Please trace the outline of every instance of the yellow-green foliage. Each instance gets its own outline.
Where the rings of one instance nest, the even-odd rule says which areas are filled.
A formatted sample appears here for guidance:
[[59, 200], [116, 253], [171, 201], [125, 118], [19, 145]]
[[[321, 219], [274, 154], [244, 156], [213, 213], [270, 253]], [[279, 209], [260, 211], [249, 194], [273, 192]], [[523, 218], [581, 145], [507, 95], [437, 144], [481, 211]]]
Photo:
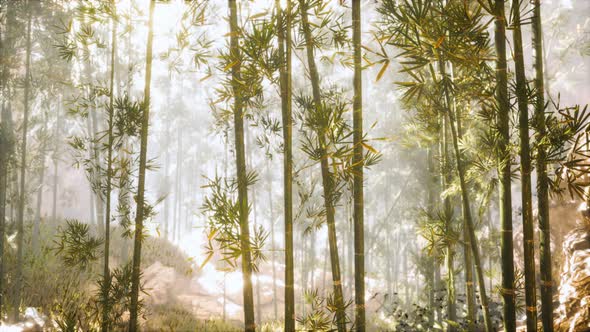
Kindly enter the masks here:
[[[60, 221], [56, 223], [41, 223], [40, 228], [39, 249], [38, 253], [33, 253], [31, 242], [31, 226], [27, 225], [25, 229], [24, 250], [23, 285], [21, 311], [26, 307], [34, 307], [55, 320], [58, 325], [63, 324], [68, 325], [72, 322], [84, 329], [92, 329], [96, 324], [97, 303], [93, 303], [93, 296], [96, 292], [96, 281], [101, 277], [103, 258], [102, 247], [98, 248], [97, 258], [85, 267], [67, 267], [61, 257], [56, 251], [56, 241], [60, 227], [65, 227], [65, 221]], [[185, 273], [190, 270], [191, 264], [186, 256], [175, 246], [164, 239], [155, 237], [147, 237], [144, 241], [144, 249], [142, 253], [142, 264], [145, 268], [158, 261], [164, 265], [173, 267], [178, 273]], [[132, 245], [130, 239], [123, 239], [118, 227], [114, 227], [111, 236], [111, 267], [115, 268], [126, 262], [125, 258], [131, 259]], [[4, 260], [5, 284], [5, 308], [10, 309], [14, 284], [13, 276], [16, 265], [16, 250], [11, 242], [5, 242]], [[90, 225], [90, 234], [102, 239], [103, 230], [97, 230], [95, 225]], [[14, 232], [13, 225], [7, 225], [7, 236]]]
[[152, 307], [151, 309], [147, 314], [147, 320], [143, 328], [147, 331], [180, 331], [219, 332], [237, 332], [241, 330], [235, 325], [219, 320], [214, 320], [198, 321], [194, 315], [180, 305], [172, 305], [168, 304]]

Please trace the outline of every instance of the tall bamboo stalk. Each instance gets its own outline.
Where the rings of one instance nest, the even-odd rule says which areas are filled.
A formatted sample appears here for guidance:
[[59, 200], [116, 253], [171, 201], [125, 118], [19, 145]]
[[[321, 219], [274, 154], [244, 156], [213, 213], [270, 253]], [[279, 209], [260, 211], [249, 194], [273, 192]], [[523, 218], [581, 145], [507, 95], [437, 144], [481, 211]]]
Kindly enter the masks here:
[[61, 127], [61, 110], [63, 105], [61, 96], [56, 111], [56, 123], [54, 133], [53, 161], [52, 192], [52, 222], [56, 223], [57, 215], [57, 203], [58, 191], [59, 169], [59, 164], [58, 151], [60, 142], [59, 138]]
[[[473, 261], [476, 272], [479, 292], [485, 327], [487, 332], [492, 332], [493, 330], [489, 309], [488, 301], [486, 293], [485, 284], [477, 240], [475, 234], [468, 191], [465, 176], [465, 166], [463, 156], [459, 147], [459, 142], [460, 136], [456, 126], [456, 114], [453, 105], [450, 93], [447, 88], [443, 91], [446, 104], [445, 112], [450, 124], [452, 143], [455, 155], [456, 167], [459, 179], [461, 191], [461, 197], [463, 216], [468, 230], [473, 257]], [[446, 77], [446, 62], [440, 53], [439, 70], [442, 78]]]
[[[272, 172], [271, 170], [270, 161], [267, 160], [268, 192], [269, 212], [269, 216], [271, 232], [271, 250], [272, 272], [272, 280], [273, 294], [277, 294], [277, 288], [276, 265], [276, 258], [275, 251], [276, 253], [275, 236], [275, 224], [273, 200], [273, 194], [272, 190], [273, 186]], [[278, 319], [278, 308], [276, 299], [273, 299], [273, 319], [276, 320]]]
[[[292, 192], [293, 172], [292, 149], [292, 90], [291, 67], [291, 0], [287, 0], [287, 7], [284, 13], [280, 6], [280, 1], [277, 0], [279, 27], [279, 57], [284, 63], [280, 68], [280, 73], [281, 101], [284, 148], [283, 152], [284, 196], [285, 260], [285, 292], [284, 299], [285, 303], [284, 314], [284, 332], [295, 332], [294, 274], [293, 231], [293, 205]], [[283, 15], [286, 19], [283, 23]]]
[[137, 331], [138, 327], [138, 314], [140, 282], [141, 249], [143, 237], [143, 223], [145, 216], [145, 184], [147, 160], [148, 137], [150, 106], [151, 81], [153, 52], [152, 48], [153, 44], [153, 29], [155, 5], [155, 0], [150, 0], [147, 43], [146, 48], [146, 67], [142, 123], [141, 127], [138, 189], [136, 207], [135, 229], [133, 255], [131, 296], [129, 330], [131, 332]]
[[495, 0], [494, 6], [495, 26], [496, 68], [496, 88], [495, 95], [497, 106], [497, 127], [499, 132], [498, 145], [498, 171], [500, 179], [499, 184], [499, 201], [501, 232], [502, 281], [503, 319], [504, 332], [514, 332], [516, 328], [515, 303], [514, 272], [512, 212], [511, 179], [510, 133], [509, 122], [510, 107], [508, 97], [508, 84], [506, 50], [506, 33], [505, 0]]
[[[334, 298], [336, 309], [336, 324], [339, 332], [346, 332], [346, 323], [339, 258], [335, 222], [333, 175], [331, 174], [328, 162], [326, 135], [324, 132], [318, 132], [318, 141], [320, 149], [322, 149], [322, 157], [320, 162], [323, 188], [324, 203], [328, 232], [328, 237], [334, 294]], [[307, 12], [308, 4], [305, 0], [300, 0], [301, 22], [303, 30], [310, 78], [312, 86], [313, 101], [318, 113], [322, 107], [322, 102], [319, 76], [314, 56], [314, 44]]]
[[[8, 189], [8, 184], [9, 164], [11, 156], [13, 152], [12, 143], [12, 136], [11, 115], [9, 109], [10, 105], [6, 105], [3, 101], [2, 106], [0, 128], [0, 315], [2, 318], [4, 299], [4, 245], [6, 218], [6, 200]], [[9, 89], [5, 89], [4, 93]]]
[[[449, 241], [446, 246], [445, 259], [445, 266], [447, 270], [447, 319], [452, 322], [457, 320], [456, 312], [455, 280], [454, 259], [454, 251], [452, 246]], [[448, 127], [446, 118], [442, 114], [439, 120], [440, 128], [439, 148], [440, 172], [440, 180], [441, 192], [447, 190], [450, 182], [449, 166], [448, 138]], [[453, 214], [449, 195], [445, 195], [442, 202], [443, 210], [445, 221], [446, 232], [450, 232]], [[451, 324], [447, 324], [447, 331], [451, 332], [455, 330]]]
[[236, 161], [238, 185], [239, 214], [240, 224], [240, 237], [242, 260], [243, 293], [245, 332], [255, 331], [256, 327], [254, 312], [252, 281], [252, 267], [248, 215], [249, 206], [248, 203], [247, 180], [245, 154], [243, 109], [244, 105], [240, 84], [241, 78], [240, 51], [239, 40], [240, 31], [237, 21], [237, 9], [236, 0], [228, 0], [230, 12], [230, 51], [232, 59], [239, 60], [236, 64], [231, 67], [231, 84], [234, 97], [234, 121], [235, 141]]
[[111, 65], [110, 74], [110, 87], [108, 117], [108, 124], [107, 162], [107, 169], [105, 199], [105, 218], [104, 256], [103, 279], [102, 319], [101, 326], [102, 332], [107, 332], [110, 326], [109, 317], [109, 307], [110, 271], [109, 265], [110, 245], [111, 198], [112, 186], [113, 141], [114, 111], [114, 86], [116, 66], [117, 39], [116, 4], [115, 0], [112, 0], [112, 24], [111, 47], [110, 61]]
[[469, 226], [466, 219], [464, 214], [463, 219], [463, 239], [464, 261], [465, 279], [465, 283], [467, 306], [467, 316], [468, 330], [473, 331], [475, 328], [475, 319], [476, 315], [475, 298], [475, 294], [473, 278], [473, 267], [471, 247], [471, 238], [468, 230]]
[[[549, 202], [548, 185], [549, 181], [547, 173], [547, 154], [545, 145], [541, 143], [537, 147], [537, 160], [536, 160], [537, 172], [538, 221], [540, 233], [540, 268], [541, 278], [540, 282], [541, 298], [541, 312], [543, 328], [544, 332], [553, 332], [553, 292], [551, 251], [550, 247], [551, 241], [550, 233]], [[538, 141], [543, 140], [546, 134], [545, 113], [544, 115], [545, 103], [545, 99], [543, 52], [542, 25], [540, 0], [534, 0], [534, 5], [532, 22], [533, 34], [533, 45], [535, 54], [534, 63], [536, 72], [535, 83], [535, 117], [538, 134]]]
[[[13, 134], [11, 110], [9, 81], [10, 75], [8, 65], [3, 65], [0, 75], [1, 82], [0, 91], [2, 98], [0, 121], [0, 317], [3, 317], [4, 293], [4, 245], [6, 218], [6, 201], [9, 183], [8, 179], [10, 162], [13, 152]], [[12, 44], [13, 32], [11, 28], [15, 24], [16, 17], [13, 13], [13, 2], [6, 2], [6, 29], [2, 31], [0, 53], [3, 59], [8, 59], [9, 55], [8, 49], [12, 49]]]
[[[39, 248], [40, 231], [41, 219], [41, 212], [43, 201], [43, 196], [45, 177], [45, 162], [47, 151], [48, 138], [42, 136], [42, 142], [40, 142], [39, 150], [40, 154], [39, 159], [40, 164], [39, 167], [39, 179], [37, 191], [35, 214], [34, 219], [32, 232], [31, 237], [31, 244], [33, 253], [38, 254]], [[44, 134], [47, 133], [47, 117], [45, 117], [42, 129], [41, 129]]]
[[521, 189], [524, 253], [525, 300], [526, 305], [527, 331], [532, 332], [537, 330], [536, 285], [534, 250], [534, 232], [532, 210], [531, 165], [529, 134], [528, 101], [522, 40], [520, 10], [520, 0], [513, 0], [512, 6], [513, 20], [513, 31], [514, 53], [516, 84], [516, 93], [519, 115], [520, 158], [521, 174]]
[[26, 54], [26, 65], [24, 85], [24, 97], [23, 101], [24, 107], [21, 148], [20, 169], [20, 183], [17, 222], [17, 260], [14, 303], [12, 319], [18, 322], [19, 314], [23, 279], [24, 249], [24, 221], [26, 190], [26, 167], [28, 122], [29, 118], [30, 104], [30, 85], [31, 47], [31, 33], [32, 17], [30, 4], [27, 0], [27, 15]]
[[[475, 293], [473, 279], [473, 262], [471, 248], [471, 238], [469, 234], [467, 220], [465, 215], [465, 211], [462, 211], [463, 215], [463, 243], [464, 261], [465, 281], [465, 285], [467, 308], [467, 328], [471, 331], [475, 330], [475, 320], [476, 314]], [[460, 109], [459, 111], [456, 107], [454, 102], [453, 107], [455, 111], [457, 132], [459, 140], [462, 140], [463, 132]], [[454, 79], [454, 69], [452, 66], [451, 69], [452, 79]]]
[[10, 142], [9, 140], [11, 128], [8, 125], [8, 116], [7, 107], [3, 101], [2, 106], [2, 110], [0, 126], [0, 317], [3, 317], [2, 312], [4, 296], [3, 298], [4, 290], [4, 242], [6, 218], [6, 197], [8, 181], [8, 172], [9, 158], [11, 154]]
[[353, 212], [354, 224], [354, 260], [355, 282], [355, 301], [356, 307], [355, 316], [356, 330], [359, 332], [365, 332], [365, 291], [364, 276], [365, 272], [364, 251], [364, 197], [363, 150], [362, 139], [363, 141], [362, 88], [361, 27], [361, 11], [360, 0], [352, 0], [352, 13], [354, 61], [354, 80], [353, 85], [354, 89], [353, 110], [353, 141], [354, 145], [353, 160], [353, 192], [354, 208]]

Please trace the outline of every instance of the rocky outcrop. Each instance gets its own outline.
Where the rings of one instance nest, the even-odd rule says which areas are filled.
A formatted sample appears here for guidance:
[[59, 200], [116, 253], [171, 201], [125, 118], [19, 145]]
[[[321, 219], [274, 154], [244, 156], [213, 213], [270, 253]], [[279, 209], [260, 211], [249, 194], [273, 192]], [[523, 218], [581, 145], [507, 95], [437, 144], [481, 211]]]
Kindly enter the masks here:
[[559, 300], [560, 304], [557, 311], [558, 317], [556, 321], [557, 331], [574, 332], [590, 331], [590, 225], [586, 224], [575, 229], [566, 236], [563, 242], [563, 254], [564, 260], [561, 275], [561, 282], [559, 288]]

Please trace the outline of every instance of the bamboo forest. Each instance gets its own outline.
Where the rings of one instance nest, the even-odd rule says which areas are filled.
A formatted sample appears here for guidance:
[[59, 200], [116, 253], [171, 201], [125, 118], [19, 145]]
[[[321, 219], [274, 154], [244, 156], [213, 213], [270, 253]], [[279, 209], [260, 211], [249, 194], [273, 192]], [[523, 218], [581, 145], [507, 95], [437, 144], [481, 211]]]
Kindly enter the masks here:
[[258, 332], [329, 331], [433, 331], [590, 332], [590, 109], [590, 0], [0, 0], [0, 332], [63, 331], [67, 332], [150, 331]]

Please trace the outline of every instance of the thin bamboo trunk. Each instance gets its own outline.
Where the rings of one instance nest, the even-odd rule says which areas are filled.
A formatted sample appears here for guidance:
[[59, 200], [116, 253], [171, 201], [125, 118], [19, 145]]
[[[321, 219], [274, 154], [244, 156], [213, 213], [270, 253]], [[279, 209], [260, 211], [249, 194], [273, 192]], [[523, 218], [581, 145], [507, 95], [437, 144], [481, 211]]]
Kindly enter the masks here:
[[[537, 172], [538, 221], [540, 233], [540, 270], [541, 312], [543, 328], [544, 332], [553, 332], [553, 289], [552, 274], [551, 243], [549, 209], [549, 202], [548, 185], [549, 181], [547, 173], [547, 154], [545, 144], [538, 144], [537, 149], [537, 160], [536, 160]], [[543, 46], [541, 8], [540, 0], [534, 0], [534, 4], [532, 24], [533, 30], [533, 45], [535, 54], [534, 63], [536, 72], [535, 83], [536, 98], [535, 99], [535, 112], [536, 124], [538, 132], [538, 142], [544, 139], [546, 133], [545, 114], [545, 100], [544, 95], [545, 91], [544, 82]]]
[[59, 139], [61, 124], [61, 116], [62, 100], [60, 97], [59, 105], [57, 109], [56, 120], [56, 126], [54, 134], [53, 167], [53, 176], [52, 183], [53, 181], [52, 190], [52, 222], [56, 224], [57, 216], [58, 187], [59, 173], [59, 161], [58, 154], [59, 144], [60, 140]]
[[[285, 292], [284, 299], [285, 303], [284, 314], [284, 332], [292, 332], [295, 330], [294, 274], [293, 231], [293, 205], [292, 192], [293, 172], [292, 149], [292, 90], [291, 67], [291, 0], [287, 0], [287, 7], [284, 13], [280, 6], [280, 1], [277, 0], [279, 27], [279, 57], [284, 63], [280, 68], [281, 105], [282, 115], [284, 148], [283, 153], [284, 197], [285, 259]], [[283, 23], [283, 15], [286, 19]]]
[[[476, 309], [475, 302], [475, 293], [473, 279], [473, 268], [471, 248], [471, 238], [468, 229], [467, 219], [465, 215], [465, 211], [463, 211], [463, 242], [464, 260], [465, 280], [465, 284], [467, 308], [467, 322], [468, 330], [472, 331], [475, 330]], [[456, 126], [457, 124], [458, 137], [460, 141], [462, 138], [462, 133], [461, 116], [458, 110], [453, 106], [455, 109], [457, 121]]]
[[[434, 287], [435, 293], [434, 291], [435, 299], [435, 305], [438, 300], [440, 292], [438, 291], [442, 290], [442, 283], [440, 271], [440, 265], [437, 259], [435, 259], [434, 272]], [[442, 321], [441, 307], [437, 305], [436, 304], [434, 308], [435, 318], [436, 321]]]
[[[261, 299], [260, 273], [258, 270], [255, 274], [256, 285], [255, 290], [255, 302], [256, 315], [255, 313], [256, 321], [256, 325], [259, 326], [261, 325], [262, 316]], [[256, 200], [257, 194], [255, 188], [252, 192], [252, 202], [254, 227], [256, 230], [259, 226]], [[253, 168], [251, 163], [248, 167]], [[249, 149], [249, 156], [251, 152]]]
[[182, 162], [182, 155], [181, 150], [182, 142], [181, 144], [182, 137], [180, 128], [177, 128], [177, 148], [176, 161], [175, 184], [175, 195], [173, 215], [172, 236], [172, 241], [174, 242], [178, 240], [178, 237], [180, 225], [180, 194], [181, 172], [180, 170]]
[[[275, 238], [274, 215], [273, 203], [272, 182], [273, 184], [270, 162], [267, 161], [268, 187], [269, 214], [271, 238], [271, 250], [272, 272], [272, 280], [273, 294], [277, 294], [276, 266], [276, 258], [275, 251], [276, 253]], [[273, 319], [276, 321], [278, 318], [278, 313], [277, 300], [273, 297]]]
[[[426, 150], [427, 168], [427, 173], [428, 179], [426, 191], [427, 191], [427, 198], [426, 202], [427, 208], [428, 215], [435, 215], [436, 211], [436, 186], [435, 171], [436, 173], [434, 156], [432, 147], [428, 147]], [[432, 252], [427, 258], [429, 259], [431, 269], [429, 269], [427, 277], [428, 293], [428, 304], [429, 310], [427, 314], [430, 325], [434, 323], [434, 317], [436, 305], [435, 302], [436, 293], [435, 272], [438, 266], [437, 261], [436, 253]]]
[[[7, 185], [8, 167], [6, 160], [0, 160], [0, 187], [4, 189], [0, 190], [0, 316], [4, 317], [3, 316], [4, 292], [4, 243], [5, 233], [6, 217], [5, 219], [6, 211], [6, 191], [5, 189]], [[5, 154], [5, 149], [0, 150], [4, 156]], [[0, 157], [0, 158], [4, 159], [6, 158]]]
[[[6, 219], [6, 204], [9, 182], [9, 167], [11, 158], [13, 151], [13, 134], [11, 108], [10, 100], [9, 73], [9, 66], [3, 66], [1, 72], [2, 85], [0, 87], [2, 95], [2, 107], [0, 117], [0, 317], [4, 317], [3, 315], [5, 286], [4, 283], [4, 246]], [[12, 28], [17, 17], [13, 13], [13, 2], [6, 2], [6, 27], [0, 39], [1, 43], [0, 54], [6, 60], [9, 56], [8, 50], [12, 48]]]
[[[89, 223], [96, 225], [96, 232], [101, 231], [100, 222], [97, 218], [99, 207], [98, 202], [99, 200], [93, 187], [93, 179], [90, 177], [88, 178], [89, 186], [88, 198], [90, 206], [89, 212], [90, 216]], [[90, 86], [92, 82], [92, 70], [90, 66], [90, 61], [85, 61], [84, 75], [86, 81], [85, 98], [91, 99], [92, 90]], [[89, 112], [93, 112], [93, 116], [86, 116], [86, 128], [88, 137], [94, 140], [96, 135], [96, 130], [93, 121], [93, 117], [96, 113], [95, 108]], [[98, 164], [98, 159], [96, 155], [95, 143], [91, 143], [88, 151], [88, 159], [94, 161], [96, 166]], [[88, 45], [84, 45], [84, 53], [90, 54], [88, 47]], [[87, 17], [83, 15], [83, 20], [82, 24], [87, 24]]]
[[[98, 141], [99, 132], [98, 115], [98, 109], [95, 101], [93, 101], [88, 119], [89, 119], [91, 128], [90, 135], [92, 138], [92, 157], [94, 161], [95, 169], [95, 179], [92, 180], [96, 183], [100, 183], [100, 170], [101, 168], [100, 145]], [[95, 189], [93, 195], [96, 211], [96, 216], [97, 230], [104, 230], [104, 225], [99, 224], [104, 221], [104, 201], [99, 189]], [[90, 65], [87, 66], [88, 74], [89, 80], [91, 76], [90, 69]], [[91, 93], [96, 93], [91, 90]]]
[[4, 101], [2, 104], [2, 116], [0, 126], [0, 317], [3, 317], [2, 313], [4, 296], [3, 298], [4, 291], [4, 244], [6, 216], [6, 200], [9, 154], [8, 129], [6, 125], [7, 121]]
[[[12, 125], [11, 112], [9, 109], [10, 105], [6, 105], [3, 101], [0, 128], [0, 315], [2, 318], [4, 299], [3, 293], [5, 293], [4, 286], [4, 246], [6, 219], [6, 201], [8, 190], [9, 165], [13, 150], [12, 143], [13, 145], [13, 130]], [[3, 93], [8, 91], [7, 88]]]
[[[456, 127], [456, 120], [455, 113], [453, 109], [450, 96], [449, 91], [445, 90], [446, 109], [445, 111], [449, 122], [449, 126], [451, 130], [452, 143], [455, 155], [456, 167], [460, 183], [462, 207], [464, 218], [468, 229], [474, 262], [474, 266], [476, 271], [481, 304], [484, 320], [485, 328], [487, 332], [492, 332], [493, 330], [489, 309], [488, 300], [486, 293], [485, 284], [478, 246], [472, 218], [466, 179], [465, 178], [465, 166], [459, 146], [459, 134]], [[439, 69], [442, 77], [446, 76], [445, 69], [445, 61], [441, 59]]]
[[[110, 308], [109, 300], [110, 280], [110, 269], [109, 265], [110, 247], [110, 233], [111, 211], [112, 174], [113, 152], [114, 139], [113, 135], [114, 117], [114, 88], [116, 65], [117, 39], [117, 22], [113, 17], [112, 22], [111, 50], [110, 61], [111, 65], [110, 74], [110, 87], [108, 117], [108, 131], [106, 180], [105, 203], [105, 211], [104, 248], [103, 287], [101, 332], [107, 332], [110, 328], [109, 314]], [[112, 5], [113, 15], [116, 16], [116, 5], [115, 0], [112, 0]]]
[[[227, 270], [230, 266], [226, 261], [222, 261], [222, 265], [224, 269], [223, 294], [223, 320], [227, 319], [226, 318], [227, 310], [227, 284], [226, 286], [227, 278]], [[228, 178], [228, 166], [229, 160], [228, 153], [229, 148], [228, 140], [224, 139], [224, 149], [223, 178], [226, 179]], [[225, 137], [228, 138], [227, 131]]]
[[[346, 320], [344, 306], [338, 249], [335, 222], [334, 195], [332, 185], [333, 181], [328, 162], [325, 133], [318, 131], [318, 137], [320, 149], [322, 149], [321, 168], [324, 202], [328, 231], [328, 236], [334, 293], [334, 298], [336, 310], [336, 324], [339, 332], [346, 332]], [[319, 77], [314, 56], [314, 46], [307, 11], [307, 4], [305, 0], [300, 0], [301, 17], [310, 76], [312, 85], [313, 99], [316, 108], [320, 109], [322, 105]]]
[[[169, 173], [170, 165], [170, 156], [169, 149], [166, 149], [165, 156], [164, 176], [166, 185], [165, 190], [165, 195], [168, 195], [164, 201], [164, 212], [163, 216], [164, 228], [164, 237], [170, 241], [169, 213], [170, 207], [170, 199], [169, 194], [171, 190], [170, 185]], [[166, 127], [166, 139], [169, 144], [169, 137], [170, 133], [168, 127], [169, 129], [169, 123]], [[169, 101], [167, 105], [170, 105]]]
[[505, 0], [495, 0], [495, 30], [496, 64], [496, 89], [495, 96], [498, 110], [497, 119], [497, 127], [499, 132], [498, 147], [499, 152], [498, 161], [498, 172], [500, 177], [499, 186], [499, 202], [501, 230], [502, 235], [501, 240], [502, 274], [503, 326], [505, 332], [514, 332], [516, 328], [515, 301], [514, 272], [512, 217], [511, 179], [510, 135], [509, 120], [510, 107], [508, 97], [508, 84], [506, 50], [506, 33]]
[[[19, 188], [19, 180], [18, 182], [19, 176], [17, 158], [12, 158], [11, 162], [12, 166], [8, 166], [14, 170], [11, 175], [12, 175], [11, 182], [12, 189], [10, 195], [11, 196], [10, 201], [10, 220], [15, 221], [17, 217], [19, 202], [18, 204]], [[16, 147], [16, 141], [15, 144]], [[16, 130], [15, 133], [16, 135]]]
[[[36, 201], [35, 216], [31, 238], [31, 242], [32, 248], [34, 253], [37, 254], [39, 249], [40, 234], [41, 214], [45, 176], [45, 167], [46, 147], [47, 143], [44, 137], [40, 149], [40, 164], [39, 185], [37, 189], [37, 196]], [[45, 120], [43, 132], [46, 132], [46, 122]]]
[[[323, 257], [324, 257], [323, 266], [322, 273], [323, 271], [322, 278], [322, 289], [325, 293], [327, 290], [326, 284], [327, 276], [327, 271], [329, 252], [329, 243], [328, 246], [328, 254], [324, 254]], [[315, 259], [314, 261], [315, 254], [315, 250], [311, 250], [310, 254], [311, 258], [310, 260], [310, 264], [312, 271], [315, 269]], [[314, 281], [313, 272], [310, 284], [312, 285], [311, 288], [314, 289]], [[313, 237], [311, 240], [311, 245], [315, 244], [315, 240]]]
[[525, 304], [526, 302], [527, 331], [532, 332], [537, 331], [536, 285], [534, 250], [534, 232], [532, 210], [531, 162], [529, 136], [528, 101], [523, 50], [520, 13], [520, 0], [513, 0], [512, 6], [513, 20], [514, 57], [516, 78], [516, 93], [519, 115], [520, 156], [522, 196], [521, 195], [522, 207], [523, 237], [524, 249]]
[[[309, 244], [307, 252], [308, 254], [308, 266], [307, 270], [309, 275], [307, 277], [309, 281], [306, 285], [311, 289], [315, 289], [317, 287], [315, 274], [316, 268], [316, 241], [317, 235], [313, 231], [309, 237]], [[325, 278], [325, 273], [324, 276]]]
[[[166, 198], [163, 203], [164, 205], [163, 221], [164, 233], [164, 238], [171, 241], [170, 234], [170, 202], [171, 204], [170, 194], [172, 190], [171, 186], [170, 175], [170, 164], [171, 154], [168, 148], [165, 152], [164, 165], [164, 184], [165, 182], [164, 194]], [[171, 112], [169, 111], [166, 118], [165, 128], [164, 130], [165, 134], [164, 138], [167, 146], [170, 146], [170, 124]], [[169, 88], [166, 93], [166, 104], [169, 110], [171, 108], [171, 89]]]
[[178, 130], [178, 140], [177, 163], [177, 207], [176, 205], [177, 213], [177, 219], [175, 220], [176, 226], [176, 241], [179, 242], [181, 237], [182, 231], [182, 219], [183, 215], [182, 211], [183, 195], [183, 172], [184, 160], [182, 159], [183, 153], [183, 131], [181, 126]]
[[[343, 270], [346, 272], [347, 286], [349, 294], [352, 294], [354, 290], [354, 250], [354, 223], [352, 214], [353, 204], [352, 200], [347, 200], [346, 205], [346, 224], [344, 225], [346, 229], [346, 235], [347, 235], [345, 243], [347, 247], [345, 252], [347, 253], [347, 268]], [[354, 308], [353, 308], [352, 316], [354, 316]]]
[[[31, 63], [31, 31], [32, 19], [31, 8], [29, 7], [27, 11], [26, 57], [26, 67], [24, 85], [24, 97], [23, 101], [24, 107], [22, 133], [20, 167], [20, 185], [17, 220], [17, 263], [15, 281], [15, 292], [12, 317], [13, 321], [18, 321], [19, 316], [23, 278], [24, 250], [24, 221], [26, 190], [26, 171], [27, 141], [28, 126], [30, 102], [30, 79], [31, 73], [30, 69]], [[28, 0], [26, 5], [30, 6]]]
[[[249, 206], [248, 201], [247, 175], [246, 170], [244, 136], [244, 126], [243, 111], [244, 103], [241, 90], [241, 66], [239, 61], [231, 67], [231, 84], [234, 96], [234, 120], [235, 140], [236, 162], [238, 185], [239, 217], [240, 223], [240, 236], [242, 260], [243, 295], [245, 330], [246, 332], [255, 331], [256, 327], [254, 312], [252, 281], [252, 264], [250, 242], [248, 215]], [[239, 32], [239, 28], [237, 20], [238, 15], [237, 10], [236, 0], [228, 0], [228, 4], [230, 11], [230, 53], [233, 59], [240, 60]]]
[[132, 273], [131, 298], [130, 310], [129, 331], [134, 332], [138, 330], [138, 318], [140, 282], [141, 249], [143, 238], [143, 225], [145, 214], [145, 185], [147, 158], [148, 137], [150, 106], [151, 78], [152, 70], [153, 21], [155, 6], [155, 0], [150, 0], [147, 43], [146, 48], [146, 71], [144, 92], [143, 113], [141, 129], [139, 170], [135, 225]]
[[[409, 252], [408, 245], [407, 243], [403, 245], [402, 263], [403, 276], [404, 292], [404, 304], [406, 309], [409, 308], [409, 275], [408, 260]], [[406, 235], [408, 234], [403, 234]]]
[[363, 138], [362, 89], [362, 58], [361, 49], [362, 45], [361, 26], [361, 9], [360, 0], [352, 0], [352, 13], [354, 60], [354, 73], [353, 126], [353, 141], [354, 145], [353, 162], [354, 166], [353, 173], [353, 184], [354, 206], [353, 214], [354, 222], [354, 260], [355, 282], [355, 319], [356, 331], [360, 332], [364, 332], [366, 328], [365, 315], [365, 284], [364, 277], [365, 273], [364, 230], [364, 200], [363, 147], [362, 142]]
[[[254, 272], [255, 278], [256, 283], [254, 293], [255, 291], [255, 318], [256, 326], [260, 326], [262, 319], [261, 296], [261, 292], [260, 277], [261, 271]], [[258, 229], [259, 225], [258, 218], [258, 202], [257, 200], [258, 196], [256, 188], [253, 188], [251, 198], [251, 203], [253, 222], [254, 229]], [[251, 145], [252, 142], [250, 136], [250, 132], [246, 130], [244, 134], [245, 134], [245, 148], [247, 152], [246, 155], [246, 165], [245, 163], [247, 169], [254, 169], [252, 158], [252, 149], [248, 149]]]
[[[454, 251], [452, 246], [449, 242], [446, 247], [445, 258], [445, 265], [447, 272], [447, 319], [452, 322], [456, 322], [457, 318], [456, 313], [455, 279], [454, 260]], [[445, 117], [441, 115], [439, 122], [441, 127], [440, 131], [439, 150], [441, 191], [447, 190], [450, 182], [449, 165], [448, 138], [448, 125]], [[443, 199], [443, 211], [446, 224], [446, 232], [450, 232], [453, 212], [449, 195], [445, 195]], [[454, 327], [449, 323], [447, 326], [447, 331], [451, 332], [455, 331]]]
[[393, 266], [397, 263], [395, 259], [396, 255], [393, 255], [392, 249], [391, 240], [392, 236], [388, 236], [386, 239], [386, 246], [385, 253], [388, 257], [392, 257], [392, 259], [389, 264], [385, 264], [385, 276], [387, 288], [387, 292], [388, 296], [392, 296], [393, 290], [393, 282], [392, 278], [393, 272], [392, 273]]
[[393, 288], [393, 297], [395, 297], [395, 300], [398, 300], [399, 282], [399, 268], [400, 264], [399, 259], [400, 261], [399, 252], [400, 254], [399, 248], [400, 244], [399, 240], [400, 236], [399, 229], [395, 234], [395, 240], [392, 251], [391, 256], [394, 257], [392, 268], [392, 272], [393, 278], [392, 282]]
[[[125, 223], [130, 223], [130, 209], [131, 205], [129, 196], [132, 192], [128, 169], [131, 158], [131, 149], [130, 144], [127, 140], [122, 146], [124, 148], [120, 152], [119, 162], [120, 160], [120, 167], [122, 171], [119, 177], [120, 184], [119, 188], [118, 203], [119, 207], [124, 207], [125, 213], [121, 217], [121, 221]], [[132, 83], [132, 73], [130, 68], [132, 68], [131, 33], [128, 33], [125, 42], [125, 48], [127, 55], [127, 65], [128, 67], [125, 86], [125, 94], [130, 97], [131, 93]], [[129, 251], [130, 239], [125, 236], [122, 237], [121, 256], [121, 260], [123, 264], [127, 264], [129, 257]], [[126, 22], [127, 26], [131, 26], [131, 17], [127, 15]], [[131, 11], [133, 5], [131, 1], [127, 10]], [[121, 232], [125, 232], [124, 228]]]

